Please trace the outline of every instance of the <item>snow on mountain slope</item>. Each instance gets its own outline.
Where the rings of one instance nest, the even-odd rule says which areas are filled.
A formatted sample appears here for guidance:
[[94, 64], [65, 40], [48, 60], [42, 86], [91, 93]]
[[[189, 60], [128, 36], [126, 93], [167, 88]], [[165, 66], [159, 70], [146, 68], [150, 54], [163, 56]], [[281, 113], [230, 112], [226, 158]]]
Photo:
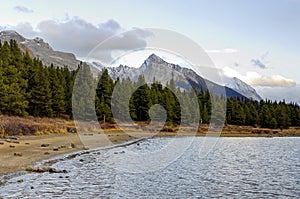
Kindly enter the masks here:
[[[262, 99], [253, 88], [237, 78], [233, 78], [229, 80], [225, 87], [219, 85], [215, 83], [205, 79], [190, 69], [182, 67], [178, 65], [169, 63], [165, 61], [153, 53], [144, 62], [139, 68], [135, 68], [123, 65], [119, 65], [118, 67], [107, 67], [109, 73], [114, 80], [118, 78], [122, 79], [129, 78], [133, 81], [137, 81], [138, 77], [142, 74], [144, 74], [147, 82], [151, 82], [155, 77], [155, 80], [164, 84], [168, 82], [173, 78], [177, 86], [182, 89], [190, 89], [192, 85], [199, 90], [202, 86], [205, 90], [207, 87], [213, 90], [217, 94], [222, 95], [225, 89], [227, 97], [238, 97], [242, 98], [245, 97], [249, 99], [258, 100]], [[67, 66], [72, 70], [76, 69], [80, 61], [71, 53], [62, 52], [53, 50], [52, 47], [41, 38], [27, 39], [15, 31], [12, 30], [0, 31], [0, 40], [2, 41], [16, 40], [20, 48], [24, 52], [28, 52], [33, 57], [38, 58], [47, 66], [53, 64], [57, 66]], [[105, 67], [98, 63], [94, 62], [89, 65], [93, 66], [92, 71], [96, 74], [98, 70], [100, 71]]]
[[250, 99], [259, 101], [262, 100], [261, 96], [258, 95], [255, 89], [241, 80], [235, 77], [233, 79], [232, 77], [232, 82], [226, 84], [227, 87], [231, 88], [236, 91], [240, 93], [245, 96], [246, 96]]
[[[235, 81], [237, 86], [233, 88], [228, 87], [224, 87], [208, 80], [207, 80], [200, 76], [194, 71], [190, 69], [182, 67], [178, 65], [169, 63], [165, 61], [156, 55], [153, 54], [149, 56], [139, 68], [135, 68], [127, 66], [121, 65], [117, 67], [105, 67], [100, 64], [95, 62], [92, 63], [92, 65], [101, 71], [105, 68], [109, 71], [108, 72], [113, 79], [117, 79], [118, 77], [122, 80], [123, 79], [129, 78], [133, 81], [137, 81], [138, 77], [142, 74], [144, 75], [147, 82], [151, 82], [155, 77], [155, 80], [165, 85], [168, 82], [172, 79], [174, 79], [176, 86], [182, 89], [191, 89], [191, 86], [195, 86], [198, 91], [201, 87], [205, 89], [208, 88], [218, 95], [222, 95], [226, 93], [226, 97], [235, 97], [253, 99], [258, 99], [261, 97], [259, 95], [255, 95], [255, 90], [250, 86], [237, 81]], [[244, 93], [239, 92], [237, 88], [240, 88], [240, 91]]]
[[71, 53], [69, 53], [58, 51], [53, 50], [52, 47], [41, 38], [37, 37], [33, 39], [29, 39], [25, 38], [15, 31], [11, 30], [0, 31], [0, 39], [3, 43], [3, 41], [8, 41], [8, 43], [11, 39], [17, 41], [18, 44], [20, 49], [24, 52], [28, 52], [31, 57], [39, 58], [45, 65], [49, 66], [52, 64], [55, 66], [64, 67], [62, 66], [67, 66], [72, 70], [76, 69], [80, 61], [76, 59], [75, 55]]

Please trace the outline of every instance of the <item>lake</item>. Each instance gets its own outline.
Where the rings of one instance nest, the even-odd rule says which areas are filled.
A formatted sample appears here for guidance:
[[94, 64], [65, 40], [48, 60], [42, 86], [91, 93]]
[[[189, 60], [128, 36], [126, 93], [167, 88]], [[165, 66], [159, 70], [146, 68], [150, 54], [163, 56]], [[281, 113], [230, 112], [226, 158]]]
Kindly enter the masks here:
[[[94, 150], [89, 153], [79, 155], [71, 159], [56, 162], [52, 166], [60, 170], [66, 169], [68, 173], [32, 173], [22, 172], [9, 178], [2, 176], [4, 184], [0, 185], [0, 198], [218, 198], [300, 198], [300, 138], [219, 138], [213, 148], [202, 148], [205, 138], [201, 137], [184, 137], [182, 138], [156, 138], [144, 140], [131, 145], [112, 148], [105, 148]], [[178, 145], [172, 144], [176, 147], [166, 148], [175, 140], [183, 145], [189, 144], [182, 153], [177, 153]], [[140, 162], [133, 159], [141, 157], [137, 155], [150, 156]], [[207, 150], [208, 154], [204, 156], [199, 153], [200, 147], [202, 151]], [[169, 164], [165, 164], [164, 159], [168, 160]], [[174, 152], [177, 156], [173, 159]], [[173, 157], [170, 162], [168, 157]], [[130, 153], [134, 154], [128, 158]]]

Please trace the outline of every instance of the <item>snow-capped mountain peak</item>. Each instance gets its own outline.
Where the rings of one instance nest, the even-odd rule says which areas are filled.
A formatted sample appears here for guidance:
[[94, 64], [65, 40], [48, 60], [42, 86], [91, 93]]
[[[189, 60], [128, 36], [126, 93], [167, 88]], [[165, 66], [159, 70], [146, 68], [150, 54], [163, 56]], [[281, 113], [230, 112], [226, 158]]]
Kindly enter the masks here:
[[253, 100], [257, 100], [258, 101], [262, 99], [257, 93], [255, 89], [241, 80], [236, 77], [233, 77], [232, 80], [232, 82], [226, 84], [227, 87], [231, 88], [236, 91]]
[[223, 95], [224, 89], [227, 97], [235, 97], [252, 99], [257, 100], [261, 98], [252, 87], [243, 82], [236, 78], [230, 80], [233, 82], [230, 87], [224, 87], [208, 80], [207, 80], [200, 76], [194, 71], [188, 68], [182, 67], [176, 64], [169, 63], [164, 60], [155, 54], [151, 54], [143, 63], [139, 68], [129, 67], [131, 66], [120, 65], [117, 67], [106, 67], [98, 63], [93, 62], [92, 65], [100, 70], [107, 69], [111, 77], [116, 80], [118, 77], [120, 80], [129, 78], [133, 81], [137, 81], [140, 75], [144, 75], [147, 82], [151, 82], [155, 77], [155, 80], [164, 84], [172, 79], [174, 79], [176, 85], [181, 89], [191, 89], [191, 86], [195, 86], [195, 88], [199, 90], [202, 86], [205, 90], [205, 88], [210, 87], [216, 95]]

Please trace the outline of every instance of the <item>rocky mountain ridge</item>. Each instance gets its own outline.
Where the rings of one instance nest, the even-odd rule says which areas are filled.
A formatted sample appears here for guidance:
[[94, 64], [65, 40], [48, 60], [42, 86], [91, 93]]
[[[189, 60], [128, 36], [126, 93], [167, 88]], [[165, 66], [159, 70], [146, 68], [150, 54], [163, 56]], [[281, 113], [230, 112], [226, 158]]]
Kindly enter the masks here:
[[[193, 85], [198, 91], [202, 86], [205, 90], [208, 88], [219, 95], [226, 94], [227, 97], [237, 97], [258, 100], [262, 99], [256, 92], [254, 88], [243, 82], [237, 78], [233, 78], [231, 82], [224, 87], [213, 82], [205, 79], [192, 70], [178, 65], [166, 62], [158, 56], [152, 53], [139, 68], [134, 68], [129, 66], [121, 65], [117, 67], [105, 67], [98, 63], [94, 62], [92, 63], [87, 63], [91, 66], [94, 73], [98, 70], [100, 71], [106, 68], [113, 79], [116, 80], [117, 78], [122, 79], [129, 78], [133, 81], [137, 81], [138, 77], [142, 74], [144, 75], [147, 82], [151, 82], [154, 79], [164, 85], [172, 79], [174, 79], [176, 86], [182, 89], [190, 89]], [[45, 65], [49, 66], [52, 64], [55, 66], [67, 66], [72, 70], [76, 69], [80, 62], [74, 54], [53, 50], [53, 48], [41, 38], [37, 37], [33, 39], [27, 39], [15, 31], [12, 30], [0, 31], [0, 41], [5, 41], [16, 40], [21, 50], [29, 53], [31, 57], [39, 58]]]
[[39, 58], [43, 63], [45, 65], [49, 66], [52, 64], [55, 66], [67, 66], [72, 70], [76, 69], [80, 61], [76, 59], [75, 55], [71, 53], [69, 53], [58, 51], [53, 50], [52, 47], [41, 38], [37, 37], [33, 39], [29, 39], [25, 38], [15, 31], [11, 30], [7, 30], [5, 31], [1, 31], [0, 34], [0, 39], [2, 42], [5, 41], [16, 40], [18, 44], [20, 49], [24, 52], [28, 52], [31, 57]]

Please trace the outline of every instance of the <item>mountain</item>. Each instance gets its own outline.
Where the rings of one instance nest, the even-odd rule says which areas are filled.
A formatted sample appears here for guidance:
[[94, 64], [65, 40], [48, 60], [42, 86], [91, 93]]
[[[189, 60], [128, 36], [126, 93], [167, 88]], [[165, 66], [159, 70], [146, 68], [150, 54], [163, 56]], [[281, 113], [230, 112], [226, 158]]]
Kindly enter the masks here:
[[51, 46], [42, 39], [38, 37], [37, 37], [33, 39], [29, 39], [25, 38], [15, 31], [11, 30], [7, 30], [5, 31], [1, 31], [0, 34], [0, 39], [2, 42], [5, 41], [16, 40], [18, 44], [20, 49], [24, 52], [28, 52], [31, 57], [39, 58], [43, 63], [43, 64], [48, 66], [52, 64], [56, 66], [67, 66], [72, 70], [76, 69], [80, 61], [76, 59], [75, 55], [71, 53], [69, 53], [58, 51], [53, 50]]
[[236, 91], [240, 93], [245, 96], [246, 96], [250, 99], [259, 101], [262, 100], [261, 96], [258, 95], [255, 89], [241, 80], [235, 77], [233, 79], [232, 77], [232, 82], [226, 84], [227, 87], [231, 88]]
[[[164, 84], [168, 82], [173, 78], [177, 87], [184, 89], [190, 89], [192, 84], [198, 91], [202, 86], [205, 90], [208, 88], [218, 95], [224, 94], [224, 88], [227, 97], [236, 97], [260, 100], [261, 98], [252, 87], [243, 82], [237, 78], [233, 78], [229, 84], [224, 87], [213, 82], [205, 79], [190, 69], [182, 67], [178, 65], [169, 63], [165, 61], [153, 53], [144, 62], [141, 67], [137, 68], [121, 65], [117, 67], [107, 67], [108, 71], [112, 78], [116, 80], [119, 76], [120, 79], [129, 78], [133, 81], [137, 81], [138, 77], [142, 74], [144, 75], [147, 82], [151, 82], [155, 77], [155, 80]], [[75, 54], [52, 50], [54, 49], [41, 38], [37, 37], [33, 39], [27, 39], [15, 31], [12, 30], [0, 31], [0, 41], [5, 41], [16, 40], [21, 50], [29, 53], [31, 57], [39, 58], [43, 63], [43, 64], [48, 66], [52, 64], [55, 66], [67, 66], [72, 70], [76, 69], [80, 62], [75, 56]], [[90, 69], [96, 74], [97, 72], [96, 68], [101, 71], [104, 67], [100, 64], [94, 62], [89, 65], [94, 66]]]
[[[156, 55], [154, 54], [149, 56], [139, 68], [135, 68], [127, 66], [121, 65], [117, 67], [106, 67], [111, 77], [115, 80], [119, 77], [121, 80], [124, 79], [129, 78], [133, 81], [137, 81], [138, 77], [143, 74], [147, 82], [152, 82], [155, 77], [155, 81], [161, 82], [164, 86], [168, 82], [173, 78], [176, 86], [182, 89], [190, 89], [192, 85], [199, 91], [202, 87], [205, 91], [208, 87], [212, 91], [217, 95], [222, 95], [225, 91], [227, 97], [237, 97], [241, 98], [254, 99], [252, 95], [248, 95], [249, 93], [245, 92], [241, 93], [237, 90], [226, 86], [225, 87], [217, 84], [211, 81], [205, 79], [192, 70], [187, 68], [184, 68], [178, 65], [169, 63], [165, 61]], [[105, 67], [98, 63], [94, 62], [93, 61], [92, 65], [102, 71]], [[249, 90], [251, 88], [255, 91], [252, 87], [249, 86]]]

